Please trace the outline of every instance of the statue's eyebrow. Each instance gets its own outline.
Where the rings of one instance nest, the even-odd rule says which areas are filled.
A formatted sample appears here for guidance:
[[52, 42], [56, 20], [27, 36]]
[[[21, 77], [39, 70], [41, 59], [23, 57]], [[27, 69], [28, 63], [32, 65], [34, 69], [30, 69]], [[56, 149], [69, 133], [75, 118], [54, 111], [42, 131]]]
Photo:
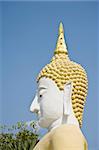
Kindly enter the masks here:
[[41, 86], [37, 89], [41, 90], [44, 89], [44, 90], [48, 88], [45, 86]]

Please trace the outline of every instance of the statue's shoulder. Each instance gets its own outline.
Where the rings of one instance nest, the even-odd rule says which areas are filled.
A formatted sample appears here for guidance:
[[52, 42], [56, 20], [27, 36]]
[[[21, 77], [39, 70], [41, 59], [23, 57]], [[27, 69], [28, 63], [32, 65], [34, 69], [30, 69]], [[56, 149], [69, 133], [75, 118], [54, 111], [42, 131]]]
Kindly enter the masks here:
[[45, 135], [36, 146], [33, 150], [87, 150], [87, 144], [85, 139], [80, 129], [80, 128], [77, 127], [73, 125], [62, 125], [60, 126], [55, 129], [54, 129]]
[[50, 138], [51, 140], [50, 136], [50, 132], [48, 133], [46, 135], [45, 134], [43, 138], [42, 136], [42, 138], [37, 144], [33, 150], [53, 150], [51, 149], [50, 148], [51, 144], [50, 143]]
[[[80, 129], [80, 128], [77, 127], [73, 125], [61, 125], [61, 126], [53, 130], [51, 134], [51, 138], [52, 148], [53, 146], [55, 150], [58, 149], [56, 150], [61, 150], [59, 149], [63, 150], [62, 149], [63, 146], [63, 149], [67, 149], [67, 150], [71, 148], [71, 150], [72, 150], [75, 146], [76, 150], [87, 150], [87, 142], [86, 141]], [[85, 146], [86, 148], [84, 148]]]

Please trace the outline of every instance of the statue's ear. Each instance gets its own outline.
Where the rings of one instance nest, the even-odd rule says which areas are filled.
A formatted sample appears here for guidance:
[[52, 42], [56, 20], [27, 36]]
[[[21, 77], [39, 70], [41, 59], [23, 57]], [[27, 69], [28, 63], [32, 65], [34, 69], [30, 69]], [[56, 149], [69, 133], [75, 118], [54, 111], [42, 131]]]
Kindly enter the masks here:
[[64, 115], [70, 115], [71, 113], [71, 106], [72, 102], [71, 104], [72, 101], [71, 101], [72, 87], [72, 83], [70, 82], [66, 84], [65, 84], [64, 88], [63, 97], [63, 107]]

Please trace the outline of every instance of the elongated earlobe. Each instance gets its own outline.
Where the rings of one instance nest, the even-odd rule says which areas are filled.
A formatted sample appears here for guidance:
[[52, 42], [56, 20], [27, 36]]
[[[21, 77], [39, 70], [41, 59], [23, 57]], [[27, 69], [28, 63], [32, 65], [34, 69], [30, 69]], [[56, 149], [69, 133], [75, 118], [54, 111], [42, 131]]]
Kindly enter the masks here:
[[71, 101], [72, 87], [72, 83], [70, 82], [68, 83], [64, 86], [63, 100], [63, 110], [64, 108], [63, 112], [64, 110], [64, 115], [70, 115], [71, 113], [71, 108], [72, 104], [70, 103], [73, 101]]

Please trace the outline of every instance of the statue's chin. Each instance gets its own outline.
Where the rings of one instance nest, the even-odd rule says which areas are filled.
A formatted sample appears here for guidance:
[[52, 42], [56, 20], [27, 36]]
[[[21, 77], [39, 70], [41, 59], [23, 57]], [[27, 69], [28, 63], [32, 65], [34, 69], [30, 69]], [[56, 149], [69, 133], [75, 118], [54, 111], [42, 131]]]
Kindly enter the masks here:
[[45, 118], [41, 117], [38, 122], [39, 126], [43, 128], [50, 128], [48, 127], [52, 125], [51, 124], [57, 119], [49, 118]]

